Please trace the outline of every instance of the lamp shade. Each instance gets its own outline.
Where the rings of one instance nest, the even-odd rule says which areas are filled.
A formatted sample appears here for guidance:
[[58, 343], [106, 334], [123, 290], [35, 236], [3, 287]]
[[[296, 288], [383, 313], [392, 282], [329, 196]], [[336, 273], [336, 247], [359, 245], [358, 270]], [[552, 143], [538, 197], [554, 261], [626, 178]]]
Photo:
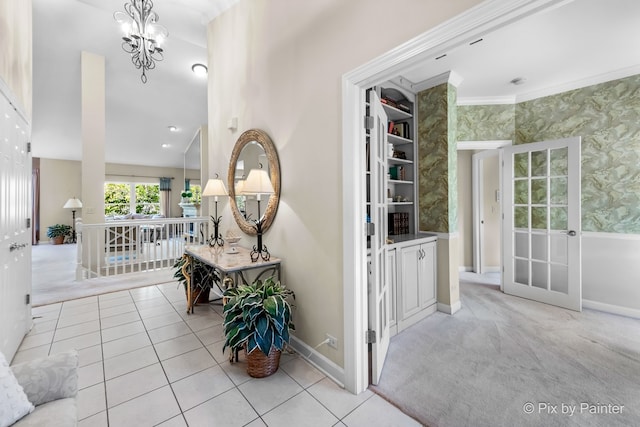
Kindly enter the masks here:
[[77, 198], [74, 197], [69, 199], [68, 200], [63, 207], [63, 208], [74, 209], [79, 209], [83, 206], [81, 201]]
[[245, 180], [239, 180], [235, 185], [235, 193], [236, 195], [240, 195], [244, 194], [244, 190]]
[[227, 196], [228, 193], [223, 181], [217, 178], [215, 179], [209, 179], [201, 196]]
[[244, 189], [243, 187], [244, 194], [274, 194], [274, 189], [268, 174], [266, 170], [262, 169], [252, 169], [249, 174], [244, 184]]

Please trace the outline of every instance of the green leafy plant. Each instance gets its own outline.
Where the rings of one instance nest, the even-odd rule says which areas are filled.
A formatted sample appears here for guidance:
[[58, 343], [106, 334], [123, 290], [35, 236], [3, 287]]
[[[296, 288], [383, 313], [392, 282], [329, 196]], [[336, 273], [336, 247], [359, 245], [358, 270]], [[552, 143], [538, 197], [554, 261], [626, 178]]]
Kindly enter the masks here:
[[[219, 283], [220, 279], [216, 271], [197, 259], [193, 258], [190, 268], [192, 279], [192, 290], [197, 288], [196, 284], [202, 284], [203, 289], [209, 289], [214, 282]], [[187, 260], [187, 256], [183, 256], [177, 260], [172, 267], [175, 269], [173, 277], [179, 281], [186, 290], [187, 281], [182, 271], [183, 266]]]
[[47, 237], [51, 238], [62, 237], [70, 236], [71, 234], [72, 227], [68, 225], [62, 224], [54, 224], [56, 225], [49, 226], [47, 230]]
[[271, 278], [267, 278], [264, 282], [257, 280], [250, 285], [242, 285], [235, 288], [227, 289], [224, 294], [227, 300], [224, 306], [224, 331], [226, 339], [223, 350], [227, 347], [236, 350], [246, 345], [247, 354], [259, 349], [267, 356], [273, 346], [277, 350], [282, 350], [289, 341], [289, 330], [296, 330], [292, 321], [292, 310], [288, 300], [289, 296], [295, 300], [295, 293]]

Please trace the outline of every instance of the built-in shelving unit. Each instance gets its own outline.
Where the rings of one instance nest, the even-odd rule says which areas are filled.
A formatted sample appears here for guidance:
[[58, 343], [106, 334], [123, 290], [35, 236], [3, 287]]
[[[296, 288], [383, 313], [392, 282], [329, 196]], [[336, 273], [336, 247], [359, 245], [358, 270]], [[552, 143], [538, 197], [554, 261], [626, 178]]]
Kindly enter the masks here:
[[376, 88], [389, 122], [388, 127], [387, 142], [389, 146], [387, 162], [389, 169], [387, 184], [388, 188], [388, 233], [390, 237], [401, 234], [414, 234], [416, 229], [416, 215], [415, 211], [416, 189], [414, 181], [416, 176], [415, 163], [415, 146], [414, 142], [415, 128], [414, 105], [415, 99], [414, 95], [390, 82]]

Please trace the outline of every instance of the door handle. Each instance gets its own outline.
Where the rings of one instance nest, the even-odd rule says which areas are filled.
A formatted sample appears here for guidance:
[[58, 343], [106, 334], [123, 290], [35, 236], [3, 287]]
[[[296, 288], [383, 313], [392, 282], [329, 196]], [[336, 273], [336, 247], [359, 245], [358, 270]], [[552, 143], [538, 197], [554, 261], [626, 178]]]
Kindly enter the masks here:
[[576, 231], [572, 230], [569, 230], [567, 233], [567, 235], [572, 237], [575, 236], [576, 236]]
[[14, 251], [25, 247], [29, 245], [27, 244], [19, 244], [16, 242], [14, 242], [10, 244], [9, 247], [10, 252], [12, 252]]

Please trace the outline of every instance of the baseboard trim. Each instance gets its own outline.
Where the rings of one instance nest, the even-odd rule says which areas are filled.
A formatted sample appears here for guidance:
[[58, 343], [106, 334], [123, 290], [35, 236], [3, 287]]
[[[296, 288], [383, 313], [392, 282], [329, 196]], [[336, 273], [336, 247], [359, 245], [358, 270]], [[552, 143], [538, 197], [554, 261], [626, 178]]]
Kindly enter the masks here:
[[473, 272], [473, 267], [471, 266], [459, 266], [459, 272]]
[[586, 308], [613, 314], [640, 319], [640, 310], [616, 305], [608, 304], [600, 302], [589, 300], [582, 299], [582, 304], [583, 308]]
[[290, 336], [290, 344], [296, 351], [299, 355], [321, 371], [341, 387], [344, 388], [345, 376], [344, 369], [330, 360], [313, 348], [294, 336]]
[[461, 303], [462, 302], [458, 301], [452, 305], [449, 305], [441, 303], [437, 303], [437, 310], [448, 314], [454, 314], [462, 308]]

